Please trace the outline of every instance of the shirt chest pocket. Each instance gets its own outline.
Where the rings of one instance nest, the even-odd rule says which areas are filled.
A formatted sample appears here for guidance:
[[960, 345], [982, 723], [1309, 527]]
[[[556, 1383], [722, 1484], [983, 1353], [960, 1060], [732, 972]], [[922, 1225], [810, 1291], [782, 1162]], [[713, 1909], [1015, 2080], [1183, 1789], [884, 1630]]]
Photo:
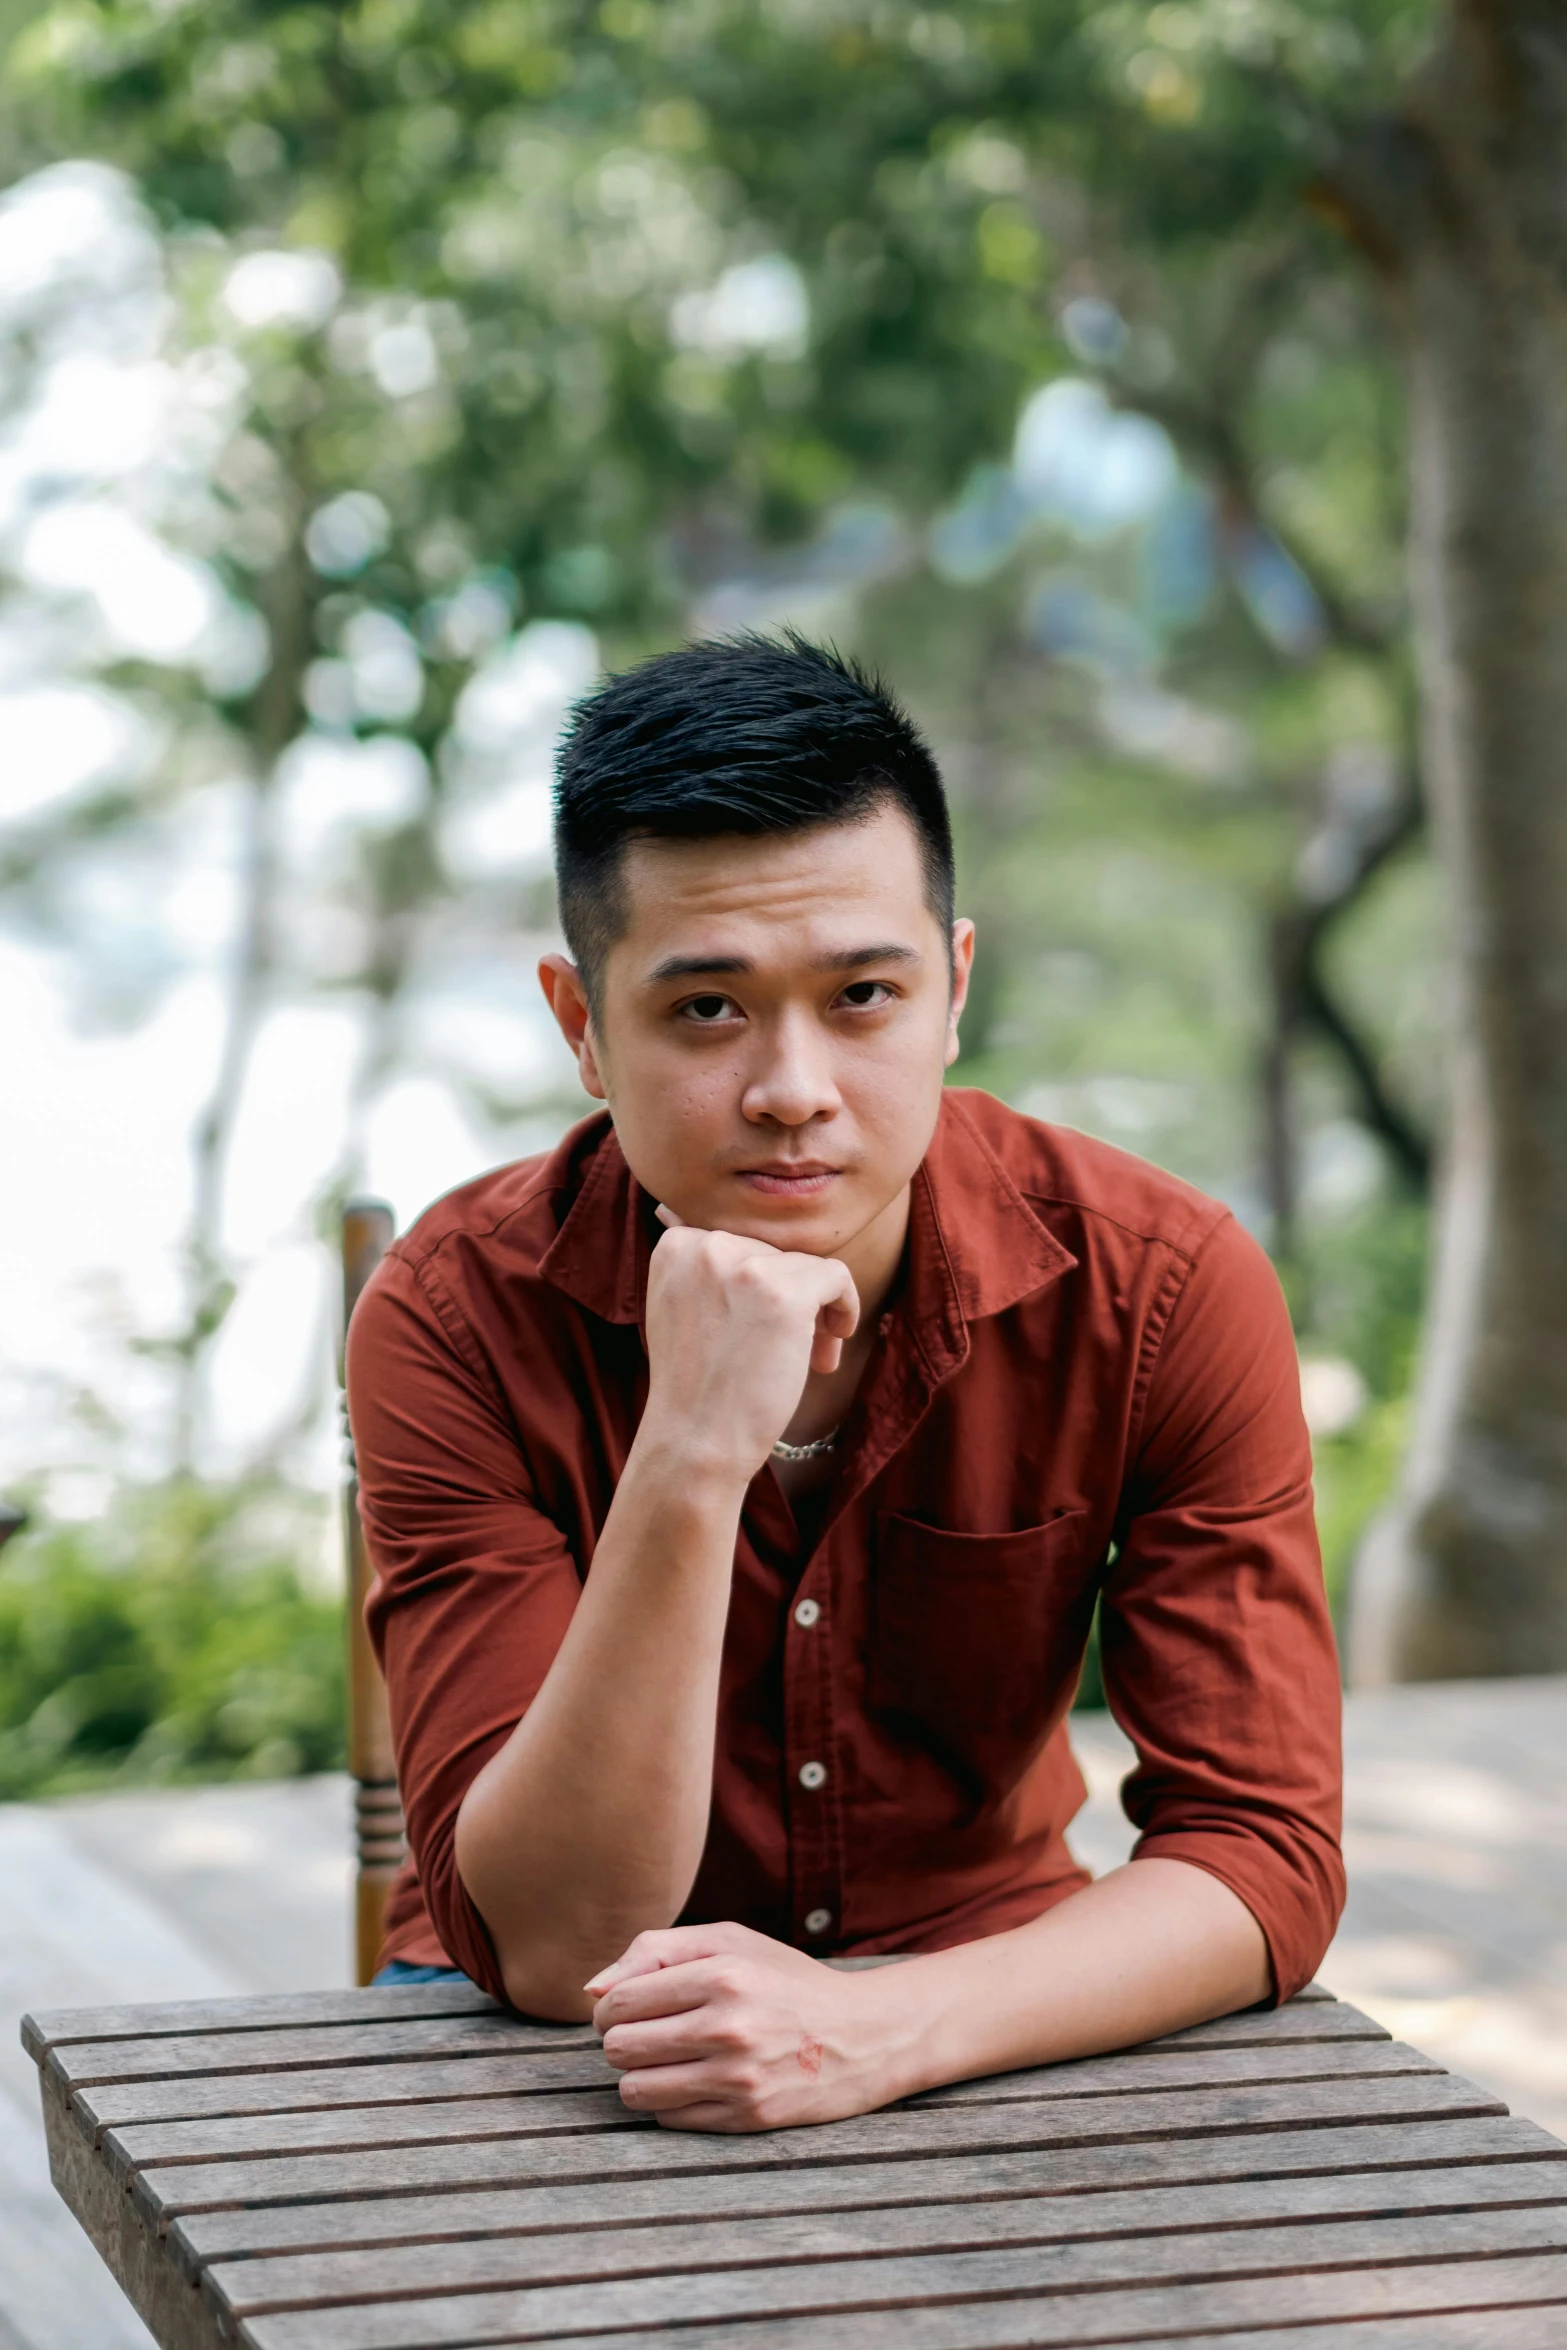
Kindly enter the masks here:
[[930, 1747], [979, 1805], [999, 1799], [1016, 1783], [1070, 1703], [1095, 1599], [1095, 1581], [1084, 1565], [1087, 1512], [1064, 1513], [1043, 1525], [990, 1536], [949, 1531], [886, 1512], [878, 1519], [867, 1659], [867, 1703], [888, 1725]]

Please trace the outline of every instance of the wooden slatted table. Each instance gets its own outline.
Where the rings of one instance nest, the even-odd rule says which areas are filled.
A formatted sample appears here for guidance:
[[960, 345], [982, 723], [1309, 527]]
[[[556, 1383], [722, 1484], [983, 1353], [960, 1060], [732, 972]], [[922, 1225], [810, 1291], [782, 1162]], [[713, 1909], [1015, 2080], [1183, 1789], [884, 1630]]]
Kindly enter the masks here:
[[1250, 2012], [1125, 2053], [952, 2087], [886, 2112], [825, 2127], [746, 2137], [669, 2133], [627, 2114], [590, 2030], [523, 2023], [461, 1985], [43, 2014], [23, 2025], [39, 2067], [55, 2183], [165, 2350], [453, 2350], [456, 2345], [582, 2342], [615, 2350], [1000, 2350], [1000, 2345], [1201, 2342], [1206, 2350], [1562, 2350], [1567, 2343], [1567, 2146], [1317, 1989], [1278, 2012]]

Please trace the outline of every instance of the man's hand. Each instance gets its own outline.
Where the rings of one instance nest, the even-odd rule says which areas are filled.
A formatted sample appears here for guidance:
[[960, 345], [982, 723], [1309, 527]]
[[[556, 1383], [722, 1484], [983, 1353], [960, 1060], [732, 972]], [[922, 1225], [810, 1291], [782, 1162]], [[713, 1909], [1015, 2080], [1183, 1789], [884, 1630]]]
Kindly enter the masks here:
[[831, 1373], [859, 1319], [859, 1301], [852, 1277], [839, 1259], [783, 1250], [726, 1232], [691, 1228], [662, 1207], [658, 1212], [668, 1228], [652, 1255], [646, 1300], [651, 1385], [642, 1433], [681, 1452], [719, 1461], [747, 1483], [764, 1461], [797, 1407], [809, 1372]]
[[669, 2127], [736, 2132], [823, 2122], [870, 2111], [946, 2082], [1081, 2057], [1147, 2040], [1259, 2002], [1270, 1990], [1270, 1964], [1262, 1930], [1241, 1899], [1207, 1872], [1184, 1862], [1150, 1857], [1121, 1867], [1016, 1929], [868, 1972], [844, 1973], [735, 1923], [644, 1932], [584, 1986], [626, 2105]]
[[737, 1923], [642, 1932], [621, 1957], [584, 1986], [596, 2002], [592, 2018], [610, 2062], [622, 2075], [620, 2098], [634, 2112], [652, 2114], [665, 2127], [739, 2133], [834, 2120], [873, 2109], [898, 2094], [867, 1991], [870, 1978], [841, 1972]]

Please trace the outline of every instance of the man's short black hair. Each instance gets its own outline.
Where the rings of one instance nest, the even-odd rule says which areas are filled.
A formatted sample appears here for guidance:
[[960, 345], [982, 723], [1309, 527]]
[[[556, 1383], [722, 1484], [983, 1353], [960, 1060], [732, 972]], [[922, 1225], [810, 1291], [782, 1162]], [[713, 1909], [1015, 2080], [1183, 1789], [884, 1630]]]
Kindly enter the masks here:
[[901, 808], [916, 829], [923, 861], [927, 902], [949, 941], [954, 903], [953, 851], [946, 800], [938, 768], [921, 734], [881, 681], [835, 649], [814, 646], [792, 631], [781, 641], [755, 634], [700, 642], [658, 655], [610, 679], [576, 707], [557, 757], [554, 837], [560, 912], [567, 943], [595, 1004], [605, 958], [625, 927], [626, 909], [620, 867], [624, 844], [639, 837], [695, 838], [793, 832], [821, 824], [853, 822], [888, 804]]

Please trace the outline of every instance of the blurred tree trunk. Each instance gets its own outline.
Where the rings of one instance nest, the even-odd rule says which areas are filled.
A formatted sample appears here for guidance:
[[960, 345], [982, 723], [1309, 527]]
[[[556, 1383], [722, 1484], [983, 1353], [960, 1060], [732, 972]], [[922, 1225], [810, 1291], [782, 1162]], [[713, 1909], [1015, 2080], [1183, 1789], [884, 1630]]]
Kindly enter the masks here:
[[188, 1320], [172, 1349], [177, 1361], [173, 1454], [177, 1474], [192, 1474], [196, 1463], [202, 1386], [207, 1355], [234, 1298], [234, 1284], [222, 1238], [225, 1181], [230, 1150], [256, 1038], [265, 1014], [274, 960], [275, 903], [278, 880], [274, 804], [279, 761], [302, 721], [303, 681], [312, 646], [312, 586], [304, 545], [305, 497], [301, 490], [294, 497], [286, 543], [259, 597], [269, 629], [269, 662], [251, 701], [238, 934], [229, 978], [218, 1069], [193, 1135], [193, 1201], [185, 1248]]
[[1448, 889], [1453, 980], [1452, 1103], [1425, 1365], [1403, 1497], [1370, 1537], [1360, 1562], [1351, 1630], [1351, 1675], [1359, 1681], [1567, 1670], [1567, 10], [1560, 0], [1451, 0], [1439, 52], [1394, 121], [1351, 158], [1329, 192], [1386, 278], [1403, 335], [1411, 400], [1414, 593], [1429, 811]]

